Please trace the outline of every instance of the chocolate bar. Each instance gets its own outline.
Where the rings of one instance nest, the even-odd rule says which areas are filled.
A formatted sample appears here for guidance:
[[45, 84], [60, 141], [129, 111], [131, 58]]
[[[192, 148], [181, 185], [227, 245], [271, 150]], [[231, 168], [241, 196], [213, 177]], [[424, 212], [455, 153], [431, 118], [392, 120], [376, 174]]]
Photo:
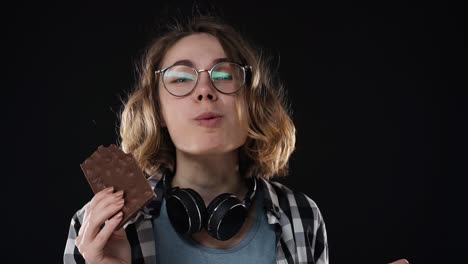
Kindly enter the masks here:
[[122, 210], [123, 214], [123, 218], [116, 229], [120, 228], [150, 201], [155, 197], [155, 195], [149, 183], [145, 177], [141, 169], [138, 165], [134, 157], [130, 154], [125, 153], [112, 143], [109, 147], [99, 146], [97, 150], [83, 162], [80, 166], [92, 190], [95, 194], [104, 189], [113, 186], [115, 191], [124, 190], [124, 206]]

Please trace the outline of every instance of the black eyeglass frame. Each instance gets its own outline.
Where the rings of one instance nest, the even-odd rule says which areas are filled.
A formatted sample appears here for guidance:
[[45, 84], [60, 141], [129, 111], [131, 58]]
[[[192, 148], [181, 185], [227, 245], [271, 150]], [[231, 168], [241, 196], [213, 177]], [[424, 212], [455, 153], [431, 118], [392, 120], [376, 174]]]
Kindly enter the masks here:
[[[198, 83], [199, 79], [199, 74], [202, 72], [208, 72], [210, 82], [217, 91], [223, 94], [233, 94], [237, 92], [244, 86], [245, 86], [247, 77], [247, 70], [251, 70], [253, 68], [249, 65], [242, 65], [238, 63], [228, 61], [225, 61], [214, 64], [209, 70], [205, 69], [196, 69], [193, 67], [185, 65], [178, 64], [174, 64], [163, 69], [155, 71], [155, 74], [161, 74], [164, 87], [171, 95], [178, 97], [183, 97], [187, 96], [193, 92]], [[172, 93], [167, 87], [164, 81], [164, 73], [169, 69], [176, 66], [184, 66], [193, 69], [196, 74], [196, 81], [193, 87], [190, 91], [183, 95], [177, 95]], [[243, 71], [243, 79], [242, 83], [236, 91], [227, 93], [222, 91], [221, 90], [217, 88], [212, 79], [212, 73], [213, 69], [214, 69], [220, 65], [225, 63], [232, 64], [239, 66]]]

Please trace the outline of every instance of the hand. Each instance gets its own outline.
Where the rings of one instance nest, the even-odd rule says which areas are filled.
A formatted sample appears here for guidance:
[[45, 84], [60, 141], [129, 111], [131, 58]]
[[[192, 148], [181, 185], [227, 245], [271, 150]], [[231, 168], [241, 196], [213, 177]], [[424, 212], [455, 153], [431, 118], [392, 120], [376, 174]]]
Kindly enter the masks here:
[[115, 229], [122, 219], [122, 213], [120, 210], [124, 207], [123, 191], [113, 193], [113, 188], [109, 187], [97, 193], [88, 204], [85, 210], [84, 218], [75, 243], [86, 262], [92, 264], [96, 263], [109, 264], [114, 263], [127, 264], [131, 264], [131, 252], [130, 245], [125, 232], [124, 228], [115, 231]]
[[409, 264], [409, 262], [405, 259], [399, 259], [399, 260], [389, 263], [390, 264]]

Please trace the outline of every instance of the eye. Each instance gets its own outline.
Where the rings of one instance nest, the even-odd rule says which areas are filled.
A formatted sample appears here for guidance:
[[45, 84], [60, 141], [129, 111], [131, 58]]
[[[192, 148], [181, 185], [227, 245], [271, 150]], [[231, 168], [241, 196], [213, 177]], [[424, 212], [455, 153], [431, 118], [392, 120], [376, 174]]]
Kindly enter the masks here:
[[167, 71], [164, 76], [166, 83], [180, 83], [191, 82], [196, 80], [196, 76], [194, 74], [186, 72], [180, 71], [176, 71], [170, 70], [172, 71]]
[[232, 74], [228, 73], [230, 72], [218, 71], [213, 71], [212, 74], [212, 79], [215, 80], [231, 80], [233, 79]]

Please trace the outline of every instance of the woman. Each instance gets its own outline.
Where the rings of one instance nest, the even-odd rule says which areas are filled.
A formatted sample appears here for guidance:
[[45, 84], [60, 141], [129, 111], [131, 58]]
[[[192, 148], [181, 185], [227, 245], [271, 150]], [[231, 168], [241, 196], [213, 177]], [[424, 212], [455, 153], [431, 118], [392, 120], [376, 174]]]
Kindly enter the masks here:
[[236, 30], [216, 18], [199, 17], [183, 24], [177, 24], [150, 45], [144, 57], [137, 86], [126, 102], [121, 117], [121, 146], [125, 153], [132, 153], [146, 174], [157, 195], [156, 199], [120, 230], [115, 230], [122, 217], [119, 213], [123, 206], [123, 194], [109, 189], [99, 192], [73, 217], [64, 256], [64, 263], [155, 263], [328, 263], [328, 250], [326, 230], [322, 216], [316, 204], [304, 194], [295, 192], [272, 180], [273, 176], [286, 176], [288, 161], [295, 145], [295, 127], [286, 109], [282, 95], [282, 87], [268, 67], [268, 63]]

